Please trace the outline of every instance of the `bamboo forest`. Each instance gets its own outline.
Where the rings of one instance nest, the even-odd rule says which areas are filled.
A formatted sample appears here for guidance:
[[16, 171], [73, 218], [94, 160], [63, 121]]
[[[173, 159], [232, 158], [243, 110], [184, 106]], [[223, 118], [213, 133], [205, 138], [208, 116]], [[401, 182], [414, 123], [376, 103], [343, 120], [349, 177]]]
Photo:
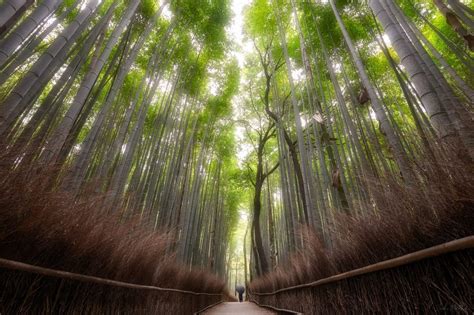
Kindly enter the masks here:
[[474, 301], [474, 0], [0, 0], [0, 314], [473, 314]]

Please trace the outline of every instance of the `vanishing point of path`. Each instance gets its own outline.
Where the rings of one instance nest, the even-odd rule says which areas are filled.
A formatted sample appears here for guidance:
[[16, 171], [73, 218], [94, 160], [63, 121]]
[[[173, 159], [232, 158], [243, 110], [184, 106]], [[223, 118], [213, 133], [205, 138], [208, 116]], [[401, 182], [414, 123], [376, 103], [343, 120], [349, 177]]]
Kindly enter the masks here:
[[272, 314], [274, 315], [277, 314], [266, 309], [259, 307], [255, 304], [250, 302], [241, 302], [243, 303], [235, 302], [225, 302], [211, 308], [202, 314], [211, 315], [223, 315], [230, 314], [253, 315], [255, 314], [270, 315]]

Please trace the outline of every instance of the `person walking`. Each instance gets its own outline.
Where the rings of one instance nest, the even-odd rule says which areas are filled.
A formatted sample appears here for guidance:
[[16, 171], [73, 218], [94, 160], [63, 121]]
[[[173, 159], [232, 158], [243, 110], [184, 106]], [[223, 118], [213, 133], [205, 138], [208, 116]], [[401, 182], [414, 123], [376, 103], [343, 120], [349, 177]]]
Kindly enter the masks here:
[[241, 285], [237, 285], [235, 290], [238, 294], [239, 298], [239, 302], [243, 302], [243, 294], [245, 291], [245, 287]]

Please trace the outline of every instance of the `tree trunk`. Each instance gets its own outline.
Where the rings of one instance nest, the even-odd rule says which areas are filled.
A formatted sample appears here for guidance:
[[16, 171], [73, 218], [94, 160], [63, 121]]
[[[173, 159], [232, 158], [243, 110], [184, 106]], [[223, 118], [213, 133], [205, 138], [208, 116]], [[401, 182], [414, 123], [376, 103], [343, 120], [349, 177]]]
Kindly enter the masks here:
[[48, 16], [56, 10], [60, 3], [60, 0], [46, 0], [41, 2], [33, 12], [5, 38], [0, 42], [0, 68], [4, 65], [7, 60], [12, 54], [30, 35]]
[[[416, 180], [405, 154], [402, 144], [391, 126], [380, 99], [377, 94], [371, 82], [360, 57], [359, 54], [354, 46], [336, 7], [333, 0], [330, 1], [331, 6], [350, 52], [362, 81], [363, 84], [368, 93], [373, 108], [381, 127], [387, 138], [404, 180], [409, 184], [414, 184]], [[391, 42], [395, 44], [395, 40]]]
[[64, 22], [65, 18], [75, 9], [81, 0], [75, 0], [74, 4], [68, 7], [61, 15], [56, 18], [43, 30], [39, 26], [37, 29], [28, 39], [24, 46], [12, 54], [13, 60], [7, 60], [7, 63], [3, 64], [4, 68], [0, 73], [0, 85], [6, 82], [19, 66], [20, 66], [30, 57], [34, 54], [34, 50], [38, 48], [41, 43], [51, 32], [60, 22]]
[[443, 15], [445, 16], [447, 24], [451, 26], [455, 32], [459, 34], [464, 40], [468, 48], [472, 51], [474, 51], [474, 35], [469, 33], [464, 26], [457, 15], [450, 9], [446, 5], [442, 0], [433, 0], [433, 2]]
[[463, 149], [467, 149], [468, 154], [474, 159], [474, 134], [472, 122], [470, 118], [465, 119], [469, 114], [460, 102], [458, 97], [454, 93], [444, 76], [439, 70], [436, 65], [428, 54], [418, 40], [416, 35], [408, 22], [406, 17], [398, 6], [391, 0], [387, 0], [384, 8], [387, 12], [391, 12], [394, 16], [393, 22], [398, 22], [401, 24], [399, 28], [400, 32], [406, 34], [408, 41], [411, 41], [414, 51], [419, 58], [420, 62], [420, 66], [426, 75], [433, 89], [438, 96], [439, 101], [441, 105], [446, 112], [450, 121], [459, 135], [458, 143], [454, 144], [458, 147], [459, 152], [464, 154]]
[[8, 29], [14, 23], [16, 19], [18, 19], [20, 14], [25, 10], [24, 6], [28, 3], [31, 5], [32, 1], [22, 0], [5, 0], [0, 6], [0, 35]]
[[97, 5], [98, 0], [91, 0], [85, 7], [76, 17], [61, 33], [29, 70], [27, 74], [23, 77], [0, 106], [0, 135], [12, 125], [25, 109], [28, 105], [32, 105], [29, 101], [38, 93], [48, 77], [53, 76], [53, 70], [59, 67], [58, 56], [65, 58], [66, 54], [72, 43], [79, 35], [85, 27], [91, 15], [94, 11]]
[[[109, 39], [106, 46], [97, 61], [91, 65], [91, 68], [85, 76], [73, 101], [69, 109], [65, 115], [61, 123], [51, 136], [48, 144], [43, 155], [46, 163], [55, 163], [56, 159], [62, 148], [71, 130], [83, 108], [86, 101], [89, 96], [94, 85], [102, 69], [119, 39], [124, 29], [128, 26], [133, 15], [138, 6], [139, 2], [131, 2], [118, 25], [116, 26]], [[112, 4], [108, 12], [113, 12], [115, 8], [115, 4]]]
[[311, 175], [310, 165], [305, 146], [305, 141], [300, 114], [292, 75], [292, 67], [288, 51], [285, 32], [281, 24], [280, 17], [280, 11], [275, 0], [272, 0], [277, 21], [278, 30], [280, 37], [284, 55], [290, 87], [290, 94], [295, 122], [297, 137], [297, 143], [300, 154], [302, 171], [305, 184], [305, 193], [309, 219], [311, 225], [320, 231], [321, 223], [318, 217], [319, 209], [316, 208], [312, 194], [314, 190]]

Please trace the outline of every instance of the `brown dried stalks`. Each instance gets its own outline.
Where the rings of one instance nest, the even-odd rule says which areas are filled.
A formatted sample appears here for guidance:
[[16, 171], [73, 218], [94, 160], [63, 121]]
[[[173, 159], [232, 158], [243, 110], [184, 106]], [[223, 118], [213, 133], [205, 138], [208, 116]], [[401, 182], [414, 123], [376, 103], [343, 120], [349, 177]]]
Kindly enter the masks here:
[[0, 270], [0, 314], [48, 314], [52, 313], [111, 314], [119, 313], [150, 314], [190, 314], [225, 297], [225, 284], [208, 272], [200, 270], [189, 271], [189, 267], [178, 265], [170, 251], [172, 240], [169, 233], [158, 233], [148, 230], [135, 220], [124, 222], [117, 216], [105, 213], [96, 206], [102, 204], [103, 196], [93, 196], [77, 201], [66, 192], [58, 192], [51, 189], [49, 174], [54, 172], [34, 170], [28, 172], [12, 171], [5, 165], [0, 165], [0, 257], [44, 267], [138, 284], [180, 289], [199, 292], [222, 293], [224, 296], [196, 296], [180, 293], [167, 293], [128, 289], [41, 276], [18, 271]]
[[[309, 230], [303, 230], [305, 245], [301, 251], [293, 256], [288, 264], [267, 275], [252, 282], [249, 289], [254, 292], [268, 292], [295, 285], [307, 283], [457, 239], [472, 235], [474, 230], [474, 175], [471, 163], [462, 161], [445, 153], [441, 164], [424, 161], [423, 168], [417, 171], [422, 179], [416, 187], [408, 187], [392, 179], [371, 180], [371, 191], [378, 212], [360, 216], [339, 215], [332, 226], [328, 245], [323, 244], [317, 234]], [[261, 303], [298, 311], [308, 314], [373, 312], [408, 313], [428, 311], [473, 311], [474, 289], [473, 284], [474, 256], [472, 250], [465, 250], [394, 269], [361, 276], [318, 287], [295, 290], [268, 296], [252, 296]], [[296, 298], [301, 300], [294, 304]]]

